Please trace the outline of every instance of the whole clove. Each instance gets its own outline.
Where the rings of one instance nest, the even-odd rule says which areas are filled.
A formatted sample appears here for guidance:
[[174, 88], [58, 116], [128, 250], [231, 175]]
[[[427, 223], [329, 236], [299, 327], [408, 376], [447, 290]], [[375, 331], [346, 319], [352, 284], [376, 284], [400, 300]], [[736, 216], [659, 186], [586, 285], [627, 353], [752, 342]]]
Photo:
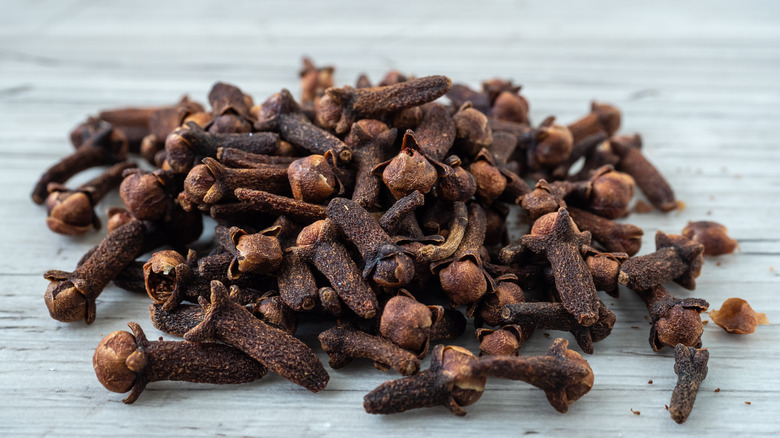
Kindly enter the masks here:
[[95, 300], [112, 279], [138, 256], [144, 241], [145, 227], [141, 221], [135, 220], [109, 233], [98, 246], [87, 260], [72, 272], [53, 270], [45, 271], [44, 276], [50, 283], [44, 295], [45, 302], [52, 318], [62, 322], [73, 322], [84, 319], [88, 325], [94, 322], [96, 315]]
[[362, 118], [370, 118], [389, 113], [395, 112], [430, 102], [445, 94], [451, 86], [451, 80], [443, 76], [430, 76], [385, 86], [370, 88], [357, 89], [347, 86], [340, 88], [330, 88], [325, 91], [325, 96], [320, 100], [317, 116], [318, 124], [328, 129], [333, 129], [338, 134], [344, 134], [354, 122]]
[[599, 303], [596, 293], [596, 289], [590, 271], [580, 253], [581, 246], [590, 244], [590, 232], [580, 232], [570, 217], [566, 209], [562, 208], [556, 213], [550, 213], [540, 218], [534, 223], [530, 235], [523, 236], [521, 243], [535, 253], [544, 254], [551, 263], [555, 280], [556, 289], [564, 306], [575, 318], [582, 325], [587, 327], [598, 321]]
[[48, 215], [46, 222], [49, 229], [60, 234], [73, 235], [84, 234], [92, 228], [100, 229], [100, 222], [94, 210], [95, 205], [107, 194], [121, 183], [123, 171], [137, 166], [133, 163], [123, 162], [111, 167], [97, 177], [81, 185], [76, 190], [70, 190], [58, 183], [50, 183], [47, 187], [49, 194], [46, 201]]
[[415, 355], [384, 338], [376, 336], [354, 329], [346, 327], [334, 327], [321, 333], [319, 339], [323, 348], [330, 357], [330, 366], [335, 369], [345, 366], [354, 358], [366, 358], [374, 361], [376, 367], [381, 370], [394, 369], [404, 376], [413, 375], [420, 369], [419, 361]]
[[709, 351], [706, 349], [698, 349], [678, 343], [675, 347], [675, 360], [674, 371], [678, 376], [678, 380], [673, 392], [669, 408], [670, 415], [674, 421], [680, 424], [686, 421], [692, 410], [700, 385], [707, 375], [708, 370], [707, 365], [709, 357]]
[[95, 350], [93, 358], [93, 366], [98, 379], [108, 391], [121, 393], [131, 392], [122, 402], [129, 404], [134, 403], [149, 383], [166, 380], [219, 384], [234, 384], [250, 382], [259, 379], [265, 375], [267, 371], [263, 365], [233, 347], [221, 344], [160, 341], [148, 341], [141, 327], [133, 321], [129, 325], [133, 333], [121, 331], [111, 333], [100, 342]]
[[327, 372], [309, 347], [296, 338], [255, 318], [248, 310], [229, 299], [227, 290], [219, 281], [213, 281], [211, 285], [212, 290], [210, 303], [201, 297], [200, 303], [205, 312], [204, 320], [197, 326], [185, 334], [185, 339], [192, 342], [216, 341], [231, 345], [242, 351], [273, 371], [293, 382], [306, 388], [313, 392], [317, 392], [324, 388], [329, 379]]

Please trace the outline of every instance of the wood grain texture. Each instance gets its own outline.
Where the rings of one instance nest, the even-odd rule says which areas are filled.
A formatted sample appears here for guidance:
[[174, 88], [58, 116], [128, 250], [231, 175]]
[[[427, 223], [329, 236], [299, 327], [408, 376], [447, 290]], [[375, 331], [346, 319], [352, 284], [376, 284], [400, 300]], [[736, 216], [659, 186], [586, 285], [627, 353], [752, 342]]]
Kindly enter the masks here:
[[[545, 436], [780, 435], [779, 401], [780, 287], [780, 147], [777, 130], [780, 113], [780, 5], [766, 1], [660, 2], [580, 1], [383, 2], [205, 2], [42, 0], [4, 3], [0, 21], [0, 150], [4, 163], [0, 184], [3, 188], [0, 311], [0, 434], [9, 436], [174, 435], [344, 436], [350, 434], [437, 436], [489, 433], [501, 436], [539, 433]], [[331, 383], [315, 395], [275, 375], [246, 385], [215, 386], [170, 382], [151, 384], [133, 407], [123, 405], [119, 394], [109, 393], [97, 382], [91, 364], [92, 351], [102, 337], [137, 320], [154, 340], [159, 334], [148, 321], [148, 299], [110, 286], [98, 300], [98, 319], [93, 325], [61, 324], [49, 318], [43, 300], [45, 269], [72, 269], [81, 255], [103, 237], [99, 232], [76, 238], [54, 235], [44, 226], [45, 210], [32, 203], [28, 195], [41, 171], [71, 150], [67, 132], [87, 115], [112, 106], [171, 103], [186, 93], [203, 102], [212, 83], [219, 80], [235, 83], [259, 100], [285, 86], [297, 94], [300, 55], [337, 66], [336, 83], [351, 84], [362, 71], [376, 81], [391, 67], [418, 75], [441, 74], [474, 85], [489, 77], [510, 77], [523, 84], [534, 122], [554, 113], [565, 124], [587, 112], [591, 98], [614, 103], [624, 111], [623, 133], [641, 132], [647, 153], [688, 207], [682, 211], [631, 216], [630, 222], [645, 228], [644, 254], [652, 248], [654, 231], [680, 232], [688, 220], [714, 220], [725, 224], [740, 244], [741, 253], [707, 259], [694, 293], [670, 284], [672, 294], [706, 298], [715, 309], [728, 297], [740, 296], [774, 322], [747, 336], [729, 335], [710, 322], [702, 338], [711, 353], [709, 372], [688, 422], [677, 426], [666, 410], [675, 381], [672, 349], [653, 353], [647, 342], [649, 328], [643, 303], [627, 289], [619, 299], [604, 298], [619, 319], [612, 333], [588, 359], [596, 375], [594, 389], [562, 416], [547, 404], [543, 392], [519, 382], [489, 381], [483, 398], [458, 419], [441, 407], [385, 417], [363, 413], [362, 395], [397, 374], [382, 374], [363, 360], [331, 373]], [[304, 324], [300, 337], [328, 362], [316, 341], [319, 325]], [[522, 354], [543, 354], [552, 339], [536, 333]], [[468, 334], [457, 342], [477, 352], [477, 341]], [[111, 195], [100, 204], [101, 218], [106, 207], [121, 203]], [[75, 178], [76, 185], [97, 174], [97, 170]]]

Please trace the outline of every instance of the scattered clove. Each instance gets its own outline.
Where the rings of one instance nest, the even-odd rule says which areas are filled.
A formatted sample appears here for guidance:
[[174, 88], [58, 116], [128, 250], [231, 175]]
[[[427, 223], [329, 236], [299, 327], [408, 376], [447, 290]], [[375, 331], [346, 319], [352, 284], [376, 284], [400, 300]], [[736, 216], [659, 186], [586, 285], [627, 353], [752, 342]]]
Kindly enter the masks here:
[[702, 382], [706, 377], [708, 371], [707, 364], [709, 357], [709, 351], [706, 349], [698, 349], [678, 343], [675, 347], [675, 360], [674, 371], [678, 376], [678, 380], [673, 392], [669, 408], [670, 414], [673, 420], [679, 424], [684, 423], [687, 419], [691, 412], [700, 386]]

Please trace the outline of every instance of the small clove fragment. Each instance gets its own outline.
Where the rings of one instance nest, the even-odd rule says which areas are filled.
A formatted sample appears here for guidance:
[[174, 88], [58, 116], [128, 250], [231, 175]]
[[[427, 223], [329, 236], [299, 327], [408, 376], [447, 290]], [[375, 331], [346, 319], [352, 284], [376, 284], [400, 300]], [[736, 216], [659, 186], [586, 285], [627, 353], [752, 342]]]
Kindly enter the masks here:
[[737, 298], [729, 298], [722, 304], [721, 308], [710, 312], [710, 319], [726, 331], [730, 333], [741, 334], [749, 334], [754, 332], [757, 325], [769, 325], [769, 320], [765, 313], [755, 312], [745, 299]]

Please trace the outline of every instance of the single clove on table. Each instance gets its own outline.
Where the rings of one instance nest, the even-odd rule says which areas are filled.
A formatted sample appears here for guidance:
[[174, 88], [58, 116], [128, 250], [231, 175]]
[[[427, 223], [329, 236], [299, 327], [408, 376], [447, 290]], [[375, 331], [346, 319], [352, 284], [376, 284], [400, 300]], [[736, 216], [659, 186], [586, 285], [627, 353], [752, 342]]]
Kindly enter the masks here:
[[[699, 314], [709, 306], [705, 300], [674, 298], [663, 286], [673, 281], [692, 290], [702, 267], [702, 254], [727, 254], [737, 246], [717, 223], [694, 222], [680, 236], [658, 233], [655, 252], [638, 256], [643, 229], [623, 222], [636, 192], [641, 191], [655, 208], [665, 212], [679, 207], [671, 186], [644, 153], [639, 135], [618, 135], [623, 113], [613, 105], [595, 101], [582, 117], [565, 124], [550, 116], [534, 126], [529, 119], [529, 101], [511, 80], [489, 79], [477, 90], [443, 76], [414, 77], [392, 70], [375, 87], [365, 74], [353, 86], [334, 87], [332, 66], [318, 66], [306, 57], [301, 72], [301, 100], [284, 88], [259, 104], [235, 85], [217, 82], [208, 94], [210, 109], [186, 97], [171, 105], [106, 110], [78, 125], [70, 135], [75, 151], [43, 173], [32, 193], [33, 202], [43, 203], [48, 193], [49, 228], [62, 234], [83, 234], [100, 227], [95, 205], [117, 185], [125, 208], [111, 207], [105, 240], [87, 253], [73, 271], [49, 270], [44, 276], [51, 282], [43, 297], [52, 317], [62, 322], [95, 321], [98, 296], [111, 281], [130, 290], [146, 289], [153, 326], [186, 342], [148, 342], [138, 324], [129, 323], [134, 333], [114, 332], [95, 349], [94, 368], [100, 382], [112, 392], [132, 392], [125, 402], [133, 403], [147, 384], [160, 380], [223, 383], [250, 382], [272, 371], [314, 392], [325, 389], [330, 377], [311, 346], [296, 336], [297, 327], [317, 319], [331, 322], [317, 337], [332, 369], [347, 367], [357, 358], [370, 359], [378, 370], [396, 372], [405, 378], [384, 383], [364, 397], [366, 412], [386, 414], [442, 405], [458, 416], [481, 397], [488, 377], [525, 381], [544, 390], [552, 407], [563, 414], [595, 384], [589, 362], [557, 338], [545, 356], [524, 356], [521, 348], [537, 329], [569, 331], [584, 354], [593, 354], [619, 318], [600, 299], [599, 290], [617, 299], [621, 285], [635, 290], [646, 303], [653, 320], [651, 349], [676, 345], [678, 383], [669, 410], [677, 423], [686, 420], [706, 370], [707, 350], [699, 350], [703, 330]], [[472, 319], [480, 342], [480, 357], [457, 345], [442, 346], [461, 337]], [[71, 190], [67, 180], [87, 168], [113, 164], [102, 176]], [[211, 247], [192, 245], [202, 233], [204, 215], [218, 222]], [[511, 214], [530, 226], [528, 234], [512, 242], [506, 228]], [[152, 172], [135, 168], [134, 153], [158, 168]], [[432, 352], [430, 368], [420, 371], [420, 359]]]

